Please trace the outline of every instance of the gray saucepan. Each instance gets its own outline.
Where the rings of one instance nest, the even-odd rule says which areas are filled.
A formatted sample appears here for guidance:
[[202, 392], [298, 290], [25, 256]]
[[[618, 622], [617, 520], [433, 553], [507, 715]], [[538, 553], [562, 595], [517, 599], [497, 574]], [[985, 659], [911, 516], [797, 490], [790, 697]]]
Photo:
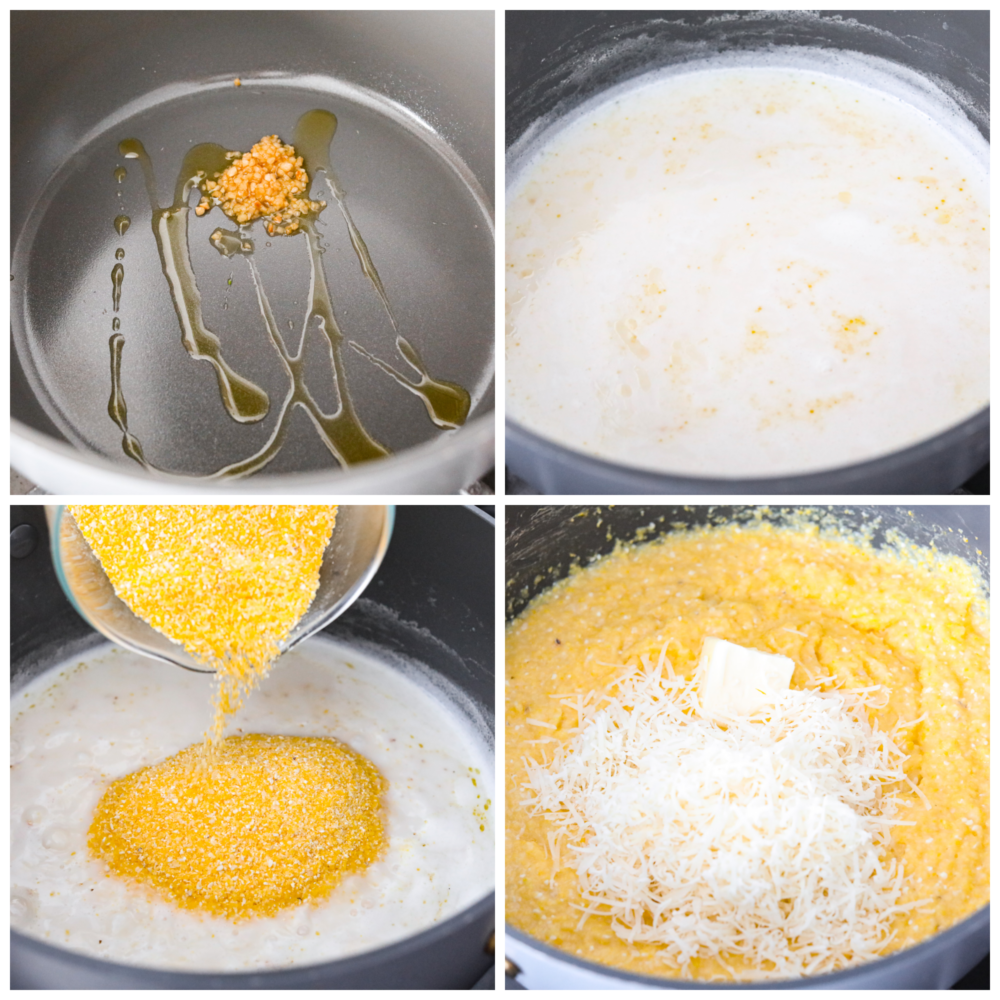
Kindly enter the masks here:
[[[494, 13], [490, 12], [200, 11], [18, 12], [12, 16], [11, 191], [12, 464], [50, 493], [455, 493], [492, 467], [494, 435]], [[235, 245], [211, 242], [215, 229], [238, 229], [219, 207], [197, 216], [197, 190], [184, 199], [179, 180], [189, 151], [203, 143], [243, 152], [269, 134], [291, 143], [311, 110], [336, 117], [332, 141], [312, 140], [311, 198], [328, 202], [315, 221], [315, 234], [270, 235], [263, 219], [243, 227]], [[126, 144], [141, 141], [149, 161]]]
[[[324, 631], [341, 641], [358, 640], [427, 665], [468, 696], [482, 726], [492, 731], [494, 712], [494, 520], [477, 508], [456, 506], [410, 506], [398, 508], [392, 542], [380, 567], [362, 597]], [[137, 967], [97, 960], [12, 930], [10, 965], [12, 989], [469, 989], [486, 976], [493, 962], [494, 896], [490, 892], [458, 914], [411, 937], [373, 951], [326, 963], [265, 972], [200, 974]], [[12, 507], [11, 686], [13, 692], [48, 668], [106, 642], [77, 613], [60, 589], [48, 550], [46, 523], [42, 506]]]
[[[723, 986], [639, 975], [599, 965], [554, 948], [508, 925], [504, 951], [517, 985], [528, 989], [862, 989], [942, 989], [951, 987], [989, 954], [989, 909], [988, 905], [948, 929], [912, 947], [845, 971], [800, 980]], [[746, 522], [756, 511], [749, 506], [704, 506], [660, 507], [616, 505], [590, 512], [596, 516], [578, 516], [583, 508], [571, 506], [509, 508], [506, 525], [506, 612], [508, 620], [517, 616], [535, 596], [568, 574], [574, 565], [585, 565], [612, 551], [619, 542], [648, 541], [682, 527]], [[958, 556], [978, 567], [988, 587], [990, 514], [988, 505], [962, 506], [843, 506], [812, 508], [763, 508], [764, 520], [780, 525], [790, 510], [820, 518], [830, 513], [848, 530], [874, 527], [873, 544], [880, 546], [892, 529], [920, 545]]]
[[[896, 62], [942, 84], [984, 136], [989, 137], [989, 11], [853, 11], [849, 13], [793, 11], [524, 12], [507, 13], [506, 140], [509, 178], [516, 163], [519, 140], [544, 134], [544, 129], [601, 91], [658, 68], [726, 52], [779, 49], [785, 45], [850, 50]], [[667, 494], [693, 495], [924, 494], [951, 493], [989, 460], [989, 411], [987, 407], [952, 428], [904, 449], [865, 462], [805, 474], [755, 478], [728, 476], [722, 468], [714, 476], [693, 477], [617, 464], [555, 442], [508, 418], [506, 426], [506, 461], [509, 468], [543, 494]]]

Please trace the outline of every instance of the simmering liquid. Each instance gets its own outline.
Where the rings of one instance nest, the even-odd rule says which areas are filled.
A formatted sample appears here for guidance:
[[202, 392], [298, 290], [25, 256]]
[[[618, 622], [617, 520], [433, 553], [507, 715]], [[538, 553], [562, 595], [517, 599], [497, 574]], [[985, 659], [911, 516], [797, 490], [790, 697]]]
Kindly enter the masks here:
[[159, 761], [200, 740], [206, 724], [211, 678], [106, 646], [49, 671], [13, 696], [11, 771], [11, 926], [42, 941], [96, 957], [137, 965], [193, 971], [266, 969], [327, 961], [376, 948], [418, 932], [460, 911], [493, 889], [493, 764], [484, 736], [463, 714], [460, 694], [444, 688], [427, 669], [414, 664], [385, 664], [386, 654], [313, 638], [283, 657], [265, 687], [237, 714], [232, 732], [337, 738], [373, 763], [386, 780], [384, 827], [388, 848], [363, 874], [346, 877], [323, 904], [292, 907], [273, 916], [237, 922], [178, 907], [149, 889], [108, 875], [104, 864], [88, 855], [87, 832], [99, 800], [110, 781]]
[[972, 415], [988, 403], [988, 145], [942, 94], [940, 117], [925, 113], [932, 99], [921, 93], [917, 105], [858, 81], [804, 68], [732, 65], [661, 75], [598, 98], [523, 155], [508, 194], [506, 288], [507, 412], [522, 425], [562, 444], [625, 464], [680, 474], [732, 476], [807, 472], [865, 460], [917, 443]]

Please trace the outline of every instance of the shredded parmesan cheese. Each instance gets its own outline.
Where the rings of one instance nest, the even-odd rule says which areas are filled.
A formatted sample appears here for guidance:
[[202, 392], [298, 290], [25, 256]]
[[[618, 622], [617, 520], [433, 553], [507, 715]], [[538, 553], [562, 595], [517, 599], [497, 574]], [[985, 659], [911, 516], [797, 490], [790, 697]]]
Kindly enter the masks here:
[[528, 807], [553, 824], [549, 842], [554, 874], [561, 868], [575, 869], [583, 902], [581, 925], [593, 915], [610, 916], [613, 931], [625, 941], [656, 944], [666, 962], [691, 977], [691, 961], [713, 957], [728, 969], [735, 960], [758, 979], [792, 978], [828, 972], [875, 958], [893, 937], [889, 929], [905, 884], [902, 866], [886, 855], [890, 828], [897, 823], [895, 793], [886, 787], [906, 781], [901, 765], [906, 758], [890, 735], [869, 724], [863, 695], [790, 690], [780, 694], [767, 718], [730, 718], [724, 728], [700, 716], [696, 684], [675, 675], [661, 652], [659, 665], [625, 674], [605, 695], [565, 700], [579, 715], [579, 729], [554, 748], [549, 762], [526, 761]]
[[557, 728], [554, 724], [531, 718], [526, 718], [525, 721], [532, 725], [554, 730]]

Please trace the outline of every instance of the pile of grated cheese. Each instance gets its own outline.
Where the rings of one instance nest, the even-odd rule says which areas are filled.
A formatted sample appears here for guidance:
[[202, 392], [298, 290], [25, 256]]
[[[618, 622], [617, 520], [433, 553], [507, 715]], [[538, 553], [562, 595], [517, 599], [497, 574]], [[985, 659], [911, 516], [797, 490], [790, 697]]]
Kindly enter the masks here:
[[631, 671], [610, 687], [609, 694], [564, 698], [563, 703], [576, 709], [580, 720], [564, 743], [550, 735], [538, 742], [555, 748], [550, 760], [525, 760], [530, 811], [548, 818], [553, 870], [575, 869], [583, 902], [581, 925], [592, 915], [610, 916], [613, 931], [623, 940], [657, 945], [668, 964], [690, 978], [692, 961], [713, 959], [740, 978], [785, 979], [828, 972], [875, 958], [893, 937], [891, 925], [896, 913], [920, 904], [897, 905], [905, 885], [902, 865], [886, 855], [890, 828], [897, 823], [895, 793], [885, 786], [908, 782], [901, 767], [906, 757], [889, 735], [868, 724], [863, 695], [789, 690], [763, 715], [727, 720], [725, 727], [701, 717], [695, 682], [675, 677], [662, 652], [658, 668]]

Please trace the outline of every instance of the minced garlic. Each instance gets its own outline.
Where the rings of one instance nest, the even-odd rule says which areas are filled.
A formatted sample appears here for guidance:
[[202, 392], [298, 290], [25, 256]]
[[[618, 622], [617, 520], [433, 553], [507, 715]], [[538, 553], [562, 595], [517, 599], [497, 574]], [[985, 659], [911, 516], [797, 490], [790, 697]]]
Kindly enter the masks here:
[[262, 217], [270, 217], [266, 227], [269, 235], [290, 235], [299, 229], [301, 217], [320, 211], [326, 204], [322, 201], [312, 201], [300, 196], [308, 193], [310, 180], [303, 166], [303, 159], [292, 146], [283, 144], [277, 135], [264, 136], [248, 153], [231, 152], [227, 155], [235, 161], [216, 179], [207, 179], [201, 182], [202, 198], [195, 211], [199, 217], [209, 211], [216, 202], [227, 215], [241, 226]]

